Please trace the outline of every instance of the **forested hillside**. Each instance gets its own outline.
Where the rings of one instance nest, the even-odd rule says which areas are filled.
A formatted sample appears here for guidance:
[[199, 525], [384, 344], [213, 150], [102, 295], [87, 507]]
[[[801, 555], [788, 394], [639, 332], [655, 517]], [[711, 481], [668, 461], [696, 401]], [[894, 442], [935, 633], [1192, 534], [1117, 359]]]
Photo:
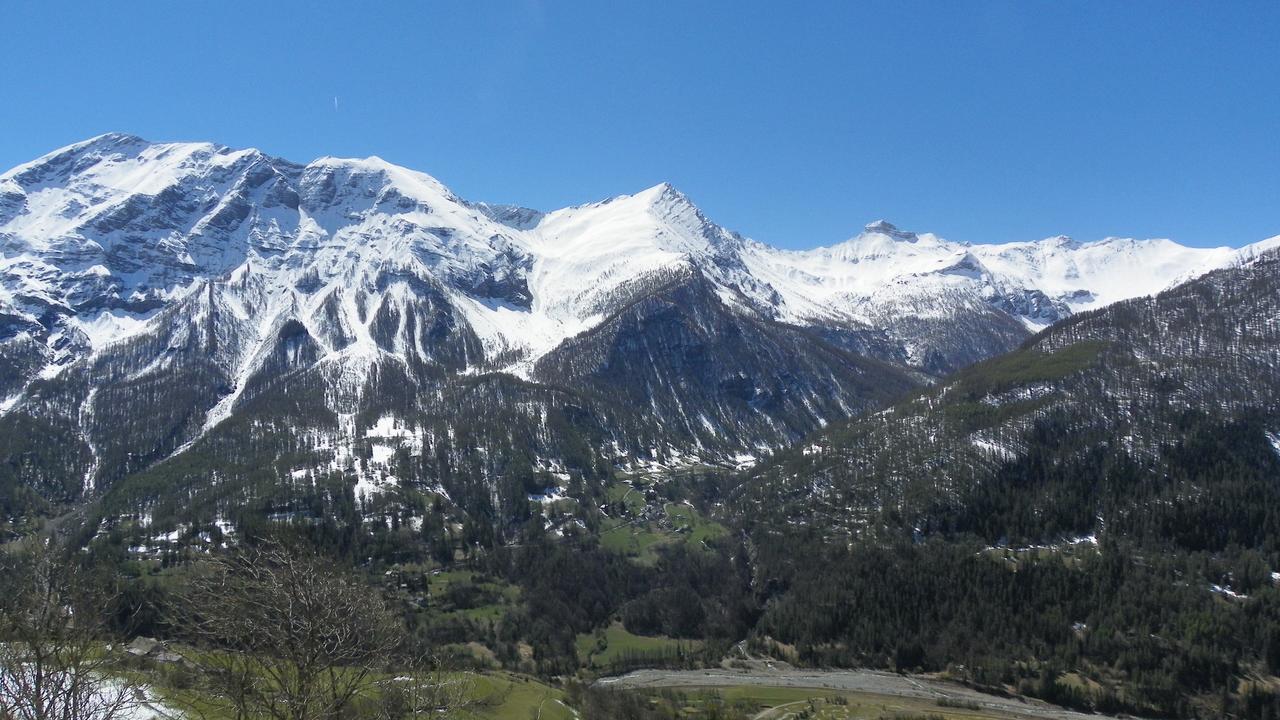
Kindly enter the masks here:
[[921, 535], [973, 533], [992, 543], [1044, 542], [1102, 532], [1189, 550], [1220, 550], [1233, 545], [1275, 550], [1280, 526], [1280, 457], [1276, 442], [1280, 416], [1280, 259], [1274, 252], [1159, 294], [1076, 315], [1040, 333], [1015, 352], [970, 367], [886, 411], [828, 429], [757, 468], [742, 485], [743, 514], [764, 523], [799, 522], [841, 534], [873, 534], [885, 528], [907, 529]]

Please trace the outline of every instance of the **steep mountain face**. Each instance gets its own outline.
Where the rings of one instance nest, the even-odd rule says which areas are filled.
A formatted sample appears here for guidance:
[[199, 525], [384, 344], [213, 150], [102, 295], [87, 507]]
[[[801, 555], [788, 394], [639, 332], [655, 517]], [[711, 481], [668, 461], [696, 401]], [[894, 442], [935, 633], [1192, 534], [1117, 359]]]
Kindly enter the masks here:
[[833, 427], [763, 465], [744, 486], [742, 501], [774, 522], [809, 523], [830, 532], [860, 534], [898, 526], [922, 532], [972, 532], [995, 542], [1036, 542], [1109, 531], [1196, 549], [1220, 549], [1232, 543], [1247, 547], [1274, 541], [1280, 522], [1280, 368], [1280, 252], [1271, 251], [1148, 298], [1135, 299], [1074, 316], [1037, 335], [1017, 351], [974, 366], [888, 410]]
[[293, 162], [205, 143], [153, 143], [113, 133], [65, 148], [0, 175], [0, 479], [7, 500], [31, 493], [61, 501], [116, 487], [143, 499], [199, 490], [237, 499], [256, 492], [265, 507], [296, 505], [297, 488], [337, 475], [364, 497], [411, 485], [490, 519], [520, 518], [527, 495], [588, 481], [616, 463], [740, 461], [890, 400], [914, 384], [1012, 347], [1036, 328], [1075, 312], [1150, 291], [1233, 261], [1238, 251], [1187, 249], [1162, 241], [1108, 241], [1082, 245], [1063, 239], [999, 246], [966, 246], [876, 223], [843, 245], [804, 252], [779, 251], [718, 227], [671, 186], [550, 213], [461, 200], [433, 178], [376, 159]]
[[907, 375], [882, 362], [866, 359], [828, 344], [807, 331], [732, 310], [717, 297], [715, 285], [699, 274], [676, 275], [671, 282], [622, 308], [593, 329], [568, 340], [537, 362], [535, 376], [615, 399], [628, 407], [662, 409], [666, 433], [699, 447], [720, 447], [726, 438], [800, 437], [816, 429], [812, 418], [848, 417], [909, 390], [916, 384]]

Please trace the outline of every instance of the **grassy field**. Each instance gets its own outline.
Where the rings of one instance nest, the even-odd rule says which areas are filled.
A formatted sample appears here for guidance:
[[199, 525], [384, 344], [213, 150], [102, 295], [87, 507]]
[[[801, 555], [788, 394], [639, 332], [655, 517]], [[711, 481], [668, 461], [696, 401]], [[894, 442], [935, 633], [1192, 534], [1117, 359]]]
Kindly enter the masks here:
[[652, 523], [631, 521], [623, 519], [604, 523], [600, 535], [601, 548], [625, 555], [642, 564], [651, 565], [657, 561], [655, 549], [658, 545], [669, 542], [670, 538]]
[[672, 503], [666, 503], [665, 510], [668, 518], [676, 532], [685, 533], [687, 542], [700, 545], [707, 541], [727, 535], [728, 531], [723, 525], [705, 518], [689, 505]]
[[528, 720], [535, 717], [544, 720], [570, 720], [575, 717], [571, 710], [563, 703], [563, 693], [555, 688], [528, 677], [505, 673], [487, 673], [477, 676], [471, 693], [475, 706], [468, 709], [463, 716], [477, 720]]
[[681, 502], [657, 501], [646, 501], [645, 492], [652, 478], [644, 477], [630, 477], [616, 481], [606, 488], [607, 500], [615, 506], [615, 516], [603, 524], [600, 535], [601, 547], [625, 555], [642, 564], [651, 565], [657, 561], [656, 549], [665, 544], [685, 542], [701, 548], [706, 541], [723, 536], [728, 532], [722, 525], [705, 517], [690, 505]]
[[606, 497], [610, 503], [623, 503], [629, 512], [635, 514], [640, 512], [646, 506], [643, 490], [636, 487], [637, 482], [620, 482], [613, 483], [606, 488]]
[[576, 647], [579, 658], [588, 666], [598, 668], [606, 667], [626, 656], [671, 653], [679, 650], [692, 651], [701, 647], [700, 641], [678, 640], [666, 637], [651, 637], [635, 635], [629, 632], [619, 623], [615, 622], [604, 630], [577, 636]]
[[[526, 720], [537, 717], [547, 720], [571, 720], [575, 715], [564, 703], [564, 693], [559, 689], [530, 677], [506, 672], [487, 672], [450, 675], [450, 682], [464, 682], [468, 684], [467, 696], [469, 705], [453, 717], [464, 718], [468, 720]], [[231, 715], [220, 714], [222, 708], [204, 700], [199, 690], [189, 687], [176, 687], [169, 682], [174, 678], [165, 668], [146, 671], [132, 671], [125, 673], [133, 680], [149, 687], [153, 695], [169, 708], [190, 710], [204, 720], [233, 720]]]
[[[1030, 716], [1019, 714], [1017, 707], [998, 710], [965, 703], [942, 705], [938, 700], [825, 688], [738, 685], [713, 687], [693, 686], [665, 689], [617, 690], [646, 697], [651, 704], [667, 708], [675, 716], [693, 719], [710, 717], [761, 720], [1027, 720]], [[531, 676], [503, 671], [447, 674], [446, 683], [464, 683], [468, 705], [451, 716], [468, 720], [581, 720], [567, 704], [563, 689]], [[169, 708], [194, 710], [205, 720], [233, 720], [211, 704], [202, 702], [198, 679], [175, 665], [166, 665], [140, 659], [120, 673], [148, 687], [149, 693]], [[667, 652], [679, 648], [694, 650], [698, 643], [632, 635], [616, 623], [600, 633], [577, 636], [578, 652], [600, 667], [629, 653], [635, 654]], [[392, 675], [384, 675], [381, 683], [395, 682]], [[181, 647], [180, 652], [187, 656], [196, 651]], [[376, 706], [376, 693], [365, 709]]]
[[[432, 608], [439, 619], [447, 619], [453, 615], [476, 621], [495, 621], [501, 619], [506, 612], [520, 601], [519, 588], [506, 583], [480, 577], [470, 570], [454, 570], [433, 574], [428, 581], [429, 595]], [[466, 593], [459, 592], [465, 589]]]

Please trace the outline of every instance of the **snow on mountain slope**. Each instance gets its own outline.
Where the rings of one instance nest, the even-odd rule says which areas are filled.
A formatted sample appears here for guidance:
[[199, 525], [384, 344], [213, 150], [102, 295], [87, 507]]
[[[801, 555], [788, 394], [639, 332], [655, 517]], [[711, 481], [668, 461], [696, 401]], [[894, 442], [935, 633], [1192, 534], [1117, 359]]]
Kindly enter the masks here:
[[940, 295], [956, 290], [972, 292], [993, 303], [1029, 290], [1043, 294], [1051, 305], [1052, 313], [1012, 312], [1034, 330], [1068, 314], [1155, 292], [1238, 260], [1269, 246], [1267, 241], [1243, 248], [1190, 248], [1165, 240], [1108, 239], [1083, 244], [1062, 236], [1033, 242], [984, 245], [949, 242], [934, 235], [905, 232], [882, 220], [867, 226], [863, 233], [843, 243], [810, 251], [788, 252], [752, 243], [744, 256], [751, 272], [781, 292], [782, 318], [804, 324], [843, 319], [865, 321], [881, 315], [879, 309], [902, 297]]
[[[249, 345], [262, 344], [287, 318], [301, 322], [327, 359], [430, 354], [403, 321], [396, 337], [378, 341], [370, 330], [379, 309], [391, 313], [415, 281], [438, 285], [449, 316], [476, 336], [483, 350], [464, 361], [471, 370], [503, 369], [527, 376], [534, 362], [567, 339], [591, 328], [662, 277], [694, 267], [713, 282], [722, 300], [742, 311], [802, 326], [839, 326], [886, 333], [910, 365], [926, 338], [893, 331], [898, 318], [1000, 312], [1034, 329], [1076, 311], [1151, 292], [1234, 261], [1246, 250], [1185, 248], [1169, 241], [1112, 239], [1082, 244], [1063, 238], [1002, 245], [967, 245], [874, 223], [845, 243], [807, 251], [783, 251], [741, 237], [710, 222], [688, 199], [666, 183], [633, 195], [547, 213], [461, 200], [433, 177], [376, 159], [321, 158], [303, 167], [250, 150], [235, 150], [207, 143], [151, 143], [129, 135], [109, 134], [64, 148], [0, 175], [0, 341], [23, 334], [43, 346], [45, 375], [142, 331], [157, 311], [209, 280], [239, 308]], [[234, 281], [254, 276], [254, 296], [247, 300]], [[252, 353], [245, 349], [238, 373], [251, 372]]]
[[[76, 144], [0, 174], [0, 437], [0, 468], [49, 497], [76, 498], [78, 477], [97, 493], [154, 470], [155, 487], [213, 488], [217, 481], [257, 483], [263, 474], [295, 479], [345, 473], [367, 490], [411, 477], [480, 512], [519, 512], [528, 494], [544, 490], [537, 468], [574, 468], [574, 474], [644, 462], [715, 462], [786, 445], [826, 425], [861, 413], [926, 380], [1018, 346], [1036, 329], [1079, 310], [1153, 291], [1246, 257], [1258, 248], [1192, 250], [1167, 241], [1110, 240], [1081, 244], [1062, 238], [1003, 245], [968, 245], [875, 223], [843, 244], [800, 252], [776, 249], [719, 227], [671, 185], [550, 212], [463, 200], [433, 177], [380, 160], [322, 158], [305, 165], [206, 143], [156, 143], [114, 133]], [[417, 441], [400, 445], [387, 440], [384, 426], [400, 427]]]
[[[85, 353], [129, 336], [149, 314], [204, 281], [240, 278], [249, 274], [264, 279], [252, 314], [263, 328], [336, 292], [343, 296], [331, 321], [364, 339], [369, 317], [352, 315], [351, 293], [370, 289], [382, 274], [401, 272], [437, 280], [462, 293], [520, 297], [525, 254], [507, 227], [466, 206], [432, 178], [372, 158], [353, 162], [323, 158], [303, 167], [268, 158], [255, 151], [234, 151], [206, 144], [152, 144], [127, 136], [109, 135], [66, 148], [0, 176], [6, 195], [0, 222], [0, 277], [11, 324], [45, 336], [49, 343], [65, 335]], [[51, 354], [50, 363], [65, 365]]]
[[685, 263], [687, 258], [704, 250], [706, 239], [693, 236], [681, 213], [672, 213], [664, 200], [670, 189], [661, 185], [632, 196], [624, 196], [598, 203], [548, 213], [531, 233], [538, 256], [531, 285], [535, 299], [534, 310], [555, 317], [580, 318], [598, 313], [606, 297], [620, 285], [638, 276]]

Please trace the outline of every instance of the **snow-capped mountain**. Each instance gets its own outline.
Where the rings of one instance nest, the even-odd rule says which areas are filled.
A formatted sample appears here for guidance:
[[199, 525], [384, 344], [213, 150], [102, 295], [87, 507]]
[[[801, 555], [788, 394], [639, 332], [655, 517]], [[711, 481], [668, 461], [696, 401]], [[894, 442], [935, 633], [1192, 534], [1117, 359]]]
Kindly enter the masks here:
[[[467, 362], [527, 374], [535, 360], [575, 334], [600, 324], [639, 277], [693, 267], [708, 277], [726, 303], [793, 325], [894, 333], [897, 319], [947, 318], [959, 309], [996, 310], [1034, 330], [1076, 311], [1151, 293], [1256, 252], [1257, 248], [1187, 248], [1166, 240], [1116, 239], [1081, 244], [1064, 237], [1001, 245], [970, 245], [902, 231], [881, 220], [842, 244], [802, 252], [784, 251], [739, 236], [712, 223], [683, 195], [666, 183], [630, 196], [546, 213], [463, 201], [432, 177], [371, 158], [359, 161], [323, 158], [303, 167], [250, 150], [234, 150], [206, 143], [150, 143], [128, 135], [109, 134], [70, 146], [0, 175], [0, 302], [9, 338], [24, 329], [47, 339], [46, 372], [143, 329], [151, 314], [206, 280], [232, 284], [251, 274], [265, 275], [268, 301], [307, 312], [309, 304], [384, 271], [415, 273], [440, 282], [485, 351]], [[349, 304], [328, 305], [356, 345], [371, 346]], [[928, 338], [905, 338], [905, 364], [925, 367]], [[268, 326], [278, 313], [258, 313]]]
[[[492, 478], [504, 474], [660, 457], [732, 458], [793, 441], [824, 425], [881, 403], [916, 383], [1015, 347], [1038, 328], [1080, 310], [1151, 292], [1249, 256], [1262, 247], [1193, 249], [1162, 240], [1109, 240], [1082, 244], [1063, 238], [1003, 245], [968, 245], [875, 222], [844, 244], [802, 252], [785, 251], [742, 237], [711, 222], [689, 199], [666, 183], [629, 196], [545, 213], [461, 199], [432, 177], [382, 161], [323, 158], [305, 165], [206, 143], [155, 143], [111, 133], [69, 146], [0, 175], [0, 428], [16, 453], [40, 436], [67, 438], [67, 449], [44, 463], [9, 459], [13, 478], [34, 486], [112, 483], [190, 454], [265, 443], [283, 475], [360, 466], [361, 483], [414, 476], [449, 493], [471, 492], [459, 476], [481, 477], [489, 508], [507, 507]], [[508, 420], [462, 442], [472, 425], [497, 413]], [[208, 460], [225, 477], [230, 459]], [[569, 457], [585, 442], [595, 455]]]

